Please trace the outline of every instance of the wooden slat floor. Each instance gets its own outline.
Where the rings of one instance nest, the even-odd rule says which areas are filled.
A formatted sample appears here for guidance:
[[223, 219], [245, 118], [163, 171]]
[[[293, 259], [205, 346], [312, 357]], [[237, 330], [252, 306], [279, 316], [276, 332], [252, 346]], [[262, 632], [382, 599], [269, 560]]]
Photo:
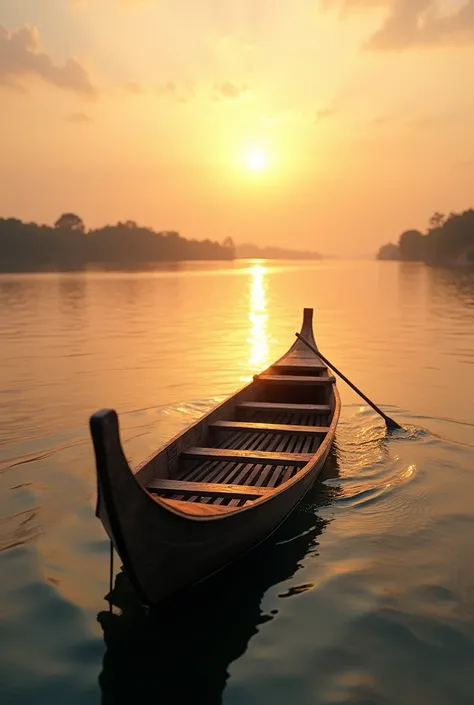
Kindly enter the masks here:
[[[185, 482], [251, 486], [273, 488], [291, 479], [300, 469], [294, 465], [278, 466], [213, 459], [199, 459], [180, 462], [180, 469], [174, 479]], [[213, 447], [222, 449], [255, 450], [268, 452], [301, 453], [311, 454], [315, 453], [323, 440], [322, 436], [311, 436], [300, 434], [287, 434], [244, 430], [221, 432], [217, 430], [214, 434]], [[329, 427], [329, 416], [325, 414], [290, 412], [286, 411], [280, 412], [246, 409], [244, 420], [263, 423]], [[154, 493], [170, 499], [229, 506], [241, 506], [255, 499], [233, 498], [228, 495], [220, 497], [202, 494], [181, 494], [175, 490], [155, 490]]]

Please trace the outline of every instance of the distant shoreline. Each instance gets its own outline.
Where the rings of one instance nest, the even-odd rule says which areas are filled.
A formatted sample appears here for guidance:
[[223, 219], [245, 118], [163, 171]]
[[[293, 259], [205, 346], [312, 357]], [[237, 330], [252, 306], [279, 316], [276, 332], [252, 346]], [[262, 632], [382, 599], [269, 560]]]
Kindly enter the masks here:
[[179, 270], [181, 265], [203, 265], [208, 264], [212, 265], [251, 264], [253, 260], [257, 264], [261, 262], [276, 265], [280, 263], [293, 264], [317, 263], [323, 261], [322, 259], [272, 258], [237, 258], [231, 259], [190, 259], [147, 262], [133, 264], [117, 263], [88, 263], [80, 267], [59, 267], [55, 266], [38, 268], [25, 268], [5, 269], [0, 262], [0, 275], [31, 274], [104, 273], [129, 273], [154, 272]]
[[400, 237], [397, 244], [389, 243], [381, 247], [376, 256], [377, 260], [386, 261], [420, 262], [432, 267], [474, 267], [474, 210], [470, 209], [460, 213], [450, 213], [448, 217], [436, 211], [430, 219], [428, 228], [425, 233], [414, 229], [405, 231]]
[[322, 257], [314, 252], [292, 250], [270, 246], [260, 247], [250, 244], [236, 246], [232, 238], [227, 237], [220, 243], [216, 241], [187, 239], [175, 231], [156, 231], [151, 228], [141, 226], [133, 221], [127, 221], [88, 231], [81, 218], [73, 213], [63, 213], [52, 226], [29, 223], [13, 218], [0, 218], [0, 273], [69, 272], [97, 269], [104, 271], [140, 270], [144, 271], [187, 261], [233, 261], [237, 259], [267, 259], [299, 261], [318, 260]]
[[243, 244], [235, 246], [235, 259], [275, 259], [298, 260], [317, 260], [322, 259], [320, 253], [309, 251], [303, 251], [271, 246], [266, 246], [260, 247], [247, 242]]

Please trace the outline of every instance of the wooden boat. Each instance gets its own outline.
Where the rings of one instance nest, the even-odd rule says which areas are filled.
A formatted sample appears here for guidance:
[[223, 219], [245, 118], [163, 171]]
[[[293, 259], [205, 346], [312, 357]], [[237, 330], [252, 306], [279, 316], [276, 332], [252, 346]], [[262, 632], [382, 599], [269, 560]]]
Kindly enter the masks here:
[[[173, 439], [134, 471], [130, 469], [121, 444], [117, 414], [112, 410], [102, 410], [92, 416], [90, 422], [96, 460], [98, 489], [97, 514], [122, 561], [124, 570], [143, 604], [154, 605], [215, 573], [269, 536], [296, 507], [313, 484], [326, 460], [333, 441], [340, 411], [340, 400], [334, 378], [318, 356], [297, 339], [285, 355], [243, 388]], [[301, 335], [315, 346], [312, 325], [313, 309], [305, 309]]]

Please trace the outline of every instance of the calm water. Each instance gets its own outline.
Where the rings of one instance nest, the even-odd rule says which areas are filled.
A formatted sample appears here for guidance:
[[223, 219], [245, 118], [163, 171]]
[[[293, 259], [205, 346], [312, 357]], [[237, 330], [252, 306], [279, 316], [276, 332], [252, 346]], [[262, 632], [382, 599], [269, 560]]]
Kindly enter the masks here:
[[[365, 705], [471, 705], [474, 701], [474, 273], [430, 271], [422, 266], [371, 262], [326, 262], [295, 266], [265, 263], [185, 264], [163, 272], [0, 276], [0, 703], [43, 705], [107, 703], [262, 705], [352, 704]], [[335, 448], [320, 483], [308, 501], [261, 550], [230, 575], [201, 589], [193, 600], [146, 622], [118, 576], [116, 592], [121, 609], [109, 616], [104, 596], [108, 591], [108, 542], [94, 513], [95, 477], [87, 424], [89, 414], [105, 405], [118, 409], [127, 453], [135, 463], [285, 351], [299, 328], [303, 306], [315, 307], [315, 333], [322, 350], [407, 429], [388, 436], [378, 418], [340, 383], [344, 407]]]

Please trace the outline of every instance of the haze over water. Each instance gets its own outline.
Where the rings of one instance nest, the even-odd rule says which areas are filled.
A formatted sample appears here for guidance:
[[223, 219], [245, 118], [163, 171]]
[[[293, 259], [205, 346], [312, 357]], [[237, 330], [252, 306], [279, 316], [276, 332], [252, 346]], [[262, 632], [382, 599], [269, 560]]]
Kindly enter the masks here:
[[[230, 263], [188, 263], [153, 272], [0, 276], [0, 606], [0, 699], [3, 704], [75, 704], [136, 702], [168, 705], [185, 702], [241, 704], [373, 703], [377, 705], [463, 705], [474, 701], [474, 565], [472, 560], [473, 514], [474, 273], [431, 270], [421, 265], [367, 262], [323, 262], [300, 264], [237, 261]], [[315, 307], [315, 335], [323, 353], [408, 429], [388, 436], [379, 419], [340, 382], [344, 410], [332, 456], [311, 498], [255, 558], [243, 564], [230, 580], [208, 586], [193, 605], [183, 605], [161, 622], [144, 624], [136, 618], [106, 616], [109, 544], [95, 516], [95, 474], [87, 425], [89, 414], [106, 405], [118, 409], [127, 453], [134, 464], [284, 352], [292, 343], [305, 306]]]

